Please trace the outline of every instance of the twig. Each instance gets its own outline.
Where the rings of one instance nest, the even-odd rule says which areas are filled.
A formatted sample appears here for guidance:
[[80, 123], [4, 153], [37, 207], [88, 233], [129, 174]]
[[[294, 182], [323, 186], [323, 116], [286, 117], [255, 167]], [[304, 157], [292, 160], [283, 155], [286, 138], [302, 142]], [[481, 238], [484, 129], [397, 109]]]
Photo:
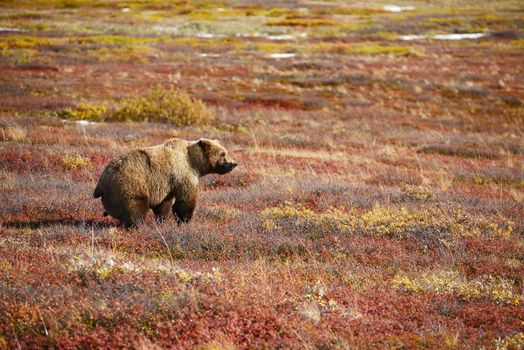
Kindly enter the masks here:
[[171, 250], [164, 236], [160, 230], [159, 230], [157, 225], [155, 223], [155, 228], [159, 234], [163, 241], [165, 245], [169, 255], [171, 265], [172, 263], [173, 265], [174, 261]]

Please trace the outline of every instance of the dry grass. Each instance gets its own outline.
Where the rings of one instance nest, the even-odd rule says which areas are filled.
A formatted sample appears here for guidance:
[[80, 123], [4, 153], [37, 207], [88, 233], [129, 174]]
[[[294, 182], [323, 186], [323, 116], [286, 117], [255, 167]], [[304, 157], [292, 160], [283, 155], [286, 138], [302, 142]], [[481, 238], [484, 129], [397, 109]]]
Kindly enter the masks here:
[[27, 137], [27, 133], [26, 129], [20, 126], [16, 125], [16, 123], [11, 123], [0, 121], [0, 135], [2, 141], [19, 141], [24, 139]]
[[[383, 9], [384, 3], [311, 2], [242, 4], [220, 1], [23, 1], [4, 1], [0, 6], [0, 209], [0, 348], [275, 349], [452, 349], [518, 349], [522, 347], [524, 218], [522, 47], [522, 5], [517, 1], [409, 2], [416, 9], [394, 14]], [[121, 228], [91, 196], [96, 182], [107, 162], [127, 150], [158, 144], [173, 136], [194, 140], [200, 137], [218, 138], [240, 164], [230, 175], [202, 177], [198, 206], [191, 224], [178, 226], [172, 217], [160, 224], [150, 215], [144, 225], [132, 231]], [[469, 32], [478, 28], [496, 33], [477, 40], [400, 40], [400, 36]]]

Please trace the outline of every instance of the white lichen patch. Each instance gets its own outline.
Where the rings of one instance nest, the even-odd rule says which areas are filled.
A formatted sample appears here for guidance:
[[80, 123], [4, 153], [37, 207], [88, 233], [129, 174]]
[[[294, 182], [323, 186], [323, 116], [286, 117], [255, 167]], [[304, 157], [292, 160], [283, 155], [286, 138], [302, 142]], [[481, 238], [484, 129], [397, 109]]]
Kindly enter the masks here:
[[477, 39], [488, 36], [490, 34], [486, 33], [464, 33], [462, 34], [445, 34], [435, 35], [433, 38], [437, 40], [456, 40], [473, 39]]
[[223, 34], [209, 33], [199, 33], [195, 35], [198, 38], [207, 39], [224, 38], [227, 36]]
[[94, 122], [85, 120], [77, 120], [73, 122], [75, 122], [75, 123], [83, 126], [96, 125], [97, 123], [98, 122]]
[[293, 58], [297, 56], [295, 53], [273, 53], [275, 54], [271, 54], [269, 57], [273, 58], [282, 59]]
[[405, 35], [398, 38], [401, 40], [408, 41], [419, 40], [426, 39], [427, 37], [423, 35]]
[[489, 35], [489, 33], [461, 33], [463, 34], [456, 33], [451, 34], [439, 34], [431, 36], [419, 35], [406, 35], [398, 37], [400, 40], [409, 41], [429, 39], [440, 40], [470, 40], [479, 39], [485, 37]]
[[0, 27], [0, 32], [27, 32], [27, 30], [19, 28], [11, 27]]
[[201, 53], [197, 56], [199, 57], [210, 58], [216, 58], [221, 56], [218, 54], [208, 53], [210, 54], [206, 53]]
[[390, 12], [394, 12], [396, 13], [406, 11], [411, 11], [415, 10], [415, 7], [413, 6], [407, 6], [389, 5], [384, 5], [383, 9], [386, 11]]
[[[209, 272], [191, 271], [187, 271], [167, 261], [152, 259], [132, 260], [123, 254], [105, 251], [97, 251], [97, 252], [86, 254], [76, 254], [71, 256], [67, 265], [67, 270], [73, 272], [88, 272], [96, 274], [99, 278], [104, 278], [114, 273], [132, 273], [136, 274], [147, 273], [154, 273], [174, 277], [184, 283], [199, 281], [209, 282], [214, 281], [219, 281], [223, 278], [219, 269], [215, 267]], [[58, 251], [53, 249], [55, 253]]]
[[285, 34], [281, 35], [269, 35], [268, 34], [267, 39], [271, 40], [280, 41], [290, 40], [294, 40], [295, 38], [293, 35]]

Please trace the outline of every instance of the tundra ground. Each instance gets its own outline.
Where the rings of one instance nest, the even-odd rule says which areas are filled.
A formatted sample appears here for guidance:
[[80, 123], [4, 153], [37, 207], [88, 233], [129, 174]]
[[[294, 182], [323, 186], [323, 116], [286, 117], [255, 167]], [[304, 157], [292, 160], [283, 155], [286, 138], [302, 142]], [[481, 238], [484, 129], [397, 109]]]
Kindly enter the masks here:
[[[199, 348], [203, 349], [272, 348], [340, 349], [405, 348], [518, 349], [524, 346], [524, 143], [524, 7], [521, 1], [403, 1], [395, 7], [384, 1], [265, 1], [259, 4], [240, 1], [38, 1], [0, 1], [0, 348]], [[115, 156], [130, 149], [161, 143], [173, 136], [189, 139], [217, 138], [233, 153], [240, 166], [228, 175], [204, 177], [197, 209], [192, 224], [177, 226], [174, 219], [162, 224], [153, 220], [136, 230], [125, 230], [103, 214], [102, 203], [91, 196], [103, 167]], [[205, 102], [209, 115], [169, 122], [155, 96], [175, 88]], [[189, 115], [200, 116], [201, 104], [190, 105]]]

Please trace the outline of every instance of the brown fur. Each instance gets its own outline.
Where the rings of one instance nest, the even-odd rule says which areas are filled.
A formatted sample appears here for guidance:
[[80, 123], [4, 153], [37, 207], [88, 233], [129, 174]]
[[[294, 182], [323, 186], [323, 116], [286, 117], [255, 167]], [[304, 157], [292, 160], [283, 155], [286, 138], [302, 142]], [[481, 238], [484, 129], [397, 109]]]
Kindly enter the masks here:
[[149, 209], [152, 209], [157, 217], [162, 220], [168, 216], [170, 209], [176, 216], [178, 222], [190, 222], [197, 200], [199, 177], [212, 173], [224, 174], [231, 171], [237, 164], [228, 158], [226, 149], [216, 140], [202, 139], [195, 141], [190, 141], [174, 138], [161, 145], [134, 150], [124, 154], [112, 160], [102, 173], [94, 192], [95, 199], [101, 197], [104, 208], [108, 214], [118, 219], [126, 226], [135, 226], [143, 222]]

